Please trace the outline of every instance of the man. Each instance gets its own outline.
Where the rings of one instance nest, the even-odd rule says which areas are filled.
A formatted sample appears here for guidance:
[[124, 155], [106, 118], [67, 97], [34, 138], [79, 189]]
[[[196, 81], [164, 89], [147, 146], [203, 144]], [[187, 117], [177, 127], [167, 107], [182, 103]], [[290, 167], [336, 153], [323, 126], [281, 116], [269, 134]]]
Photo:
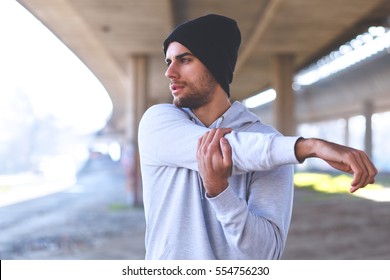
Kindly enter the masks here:
[[229, 100], [231, 83], [241, 37], [236, 22], [232, 19], [217, 15], [207, 15], [185, 23], [176, 28], [164, 41], [164, 51], [168, 68], [165, 74], [169, 81], [174, 104], [154, 105], [144, 115], [139, 126], [139, 144], [144, 193], [144, 200], [146, 223], [146, 259], [280, 259], [283, 252], [291, 217], [293, 194], [293, 165], [312, 157], [321, 158], [336, 168], [354, 175], [351, 185], [352, 192], [374, 181], [376, 170], [364, 152], [321, 140], [295, 137], [284, 137], [273, 128], [262, 123], [239, 102], [231, 104]]

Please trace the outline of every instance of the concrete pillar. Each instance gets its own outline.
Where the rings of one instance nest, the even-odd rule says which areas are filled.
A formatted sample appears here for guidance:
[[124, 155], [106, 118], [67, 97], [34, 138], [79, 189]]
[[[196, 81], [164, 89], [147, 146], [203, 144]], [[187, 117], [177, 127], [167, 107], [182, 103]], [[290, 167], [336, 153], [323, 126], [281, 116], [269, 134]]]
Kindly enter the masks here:
[[142, 186], [141, 179], [140, 162], [138, 148], [138, 126], [143, 114], [147, 108], [148, 92], [148, 71], [147, 67], [148, 61], [148, 57], [145, 55], [138, 55], [134, 57], [134, 81], [135, 79], [134, 88], [134, 124], [133, 126], [135, 138], [135, 151], [134, 155], [135, 167], [135, 180], [134, 184], [135, 200], [135, 205], [142, 205]]
[[293, 55], [287, 54], [280, 54], [274, 56], [272, 60], [272, 80], [273, 86], [276, 92], [277, 96], [274, 102], [274, 106], [273, 110], [275, 127], [284, 135], [296, 135], [296, 126], [294, 113], [295, 109], [295, 104], [294, 93], [292, 87], [292, 82], [294, 67], [294, 59]]
[[373, 106], [372, 101], [368, 100], [364, 103], [364, 114], [366, 123], [365, 134], [365, 151], [370, 158], [372, 158], [372, 148], [373, 150], [372, 143], [372, 124]]
[[129, 167], [131, 170], [128, 175], [129, 176], [127, 186], [128, 195], [132, 198], [131, 204], [138, 206], [142, 204], [142, 192], [139, 157], [138, 146], [138, 128], [140, 120], [147, 107], [148, 93], [148, 67], [147, 69], [148, 59], [147, 55], [137, 55], [130, 57], [128, 68], [129, 85], [129, 90], [127, 98], [127, 106], [128, 114], [126, 122], [126, 129], [127, 141], [132, 159], [132, 162]]
[[147, 106], [148, 94], [147, 64], [148, 60], [147, 55], [138, 55], [133, 57], [134, 63], [134, 105], [134, 132], [137, 140], [138, 134], [138, 128], [139, 122], [142, 116], [145, 111]]
[[344, 139], [344, 145], [345, 145], [349, 146], [350, 141], [349, 128], [349, 119], [347, 118], [343, 119], [345, 120], [345, 124]]

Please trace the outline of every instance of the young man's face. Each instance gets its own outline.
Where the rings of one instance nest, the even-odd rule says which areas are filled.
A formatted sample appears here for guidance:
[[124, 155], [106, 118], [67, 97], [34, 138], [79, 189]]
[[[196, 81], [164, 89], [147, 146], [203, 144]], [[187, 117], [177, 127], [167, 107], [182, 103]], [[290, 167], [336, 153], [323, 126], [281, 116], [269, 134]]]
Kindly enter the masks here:
[[170, 89], [174, 99], [173, 102], [176, 106], [196, 109], [208, 103], [211, 99], [217, 85], [216, 81], [208, 70], [201, 61], [197, 58], [184, 46], [177, 42], [171, 42], [166, 53], [166, 62], [168, 67], [164, 75], [170, 80]]

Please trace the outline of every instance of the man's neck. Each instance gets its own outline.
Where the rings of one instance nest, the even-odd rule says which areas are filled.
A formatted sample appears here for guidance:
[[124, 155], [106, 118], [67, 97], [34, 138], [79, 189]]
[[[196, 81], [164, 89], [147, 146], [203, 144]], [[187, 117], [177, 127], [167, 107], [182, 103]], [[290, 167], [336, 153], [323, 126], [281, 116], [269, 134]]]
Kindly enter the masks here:
[[216, 120], [220, 117], [228, 110], [231, 105], [230, 101], [225, 92], [222, 91], [215, 94], [214, 95], [212, 100], [208, 103], [196, 109], [192, 109], [192, 111], [203, 124], [207, 127], [208, 127]]

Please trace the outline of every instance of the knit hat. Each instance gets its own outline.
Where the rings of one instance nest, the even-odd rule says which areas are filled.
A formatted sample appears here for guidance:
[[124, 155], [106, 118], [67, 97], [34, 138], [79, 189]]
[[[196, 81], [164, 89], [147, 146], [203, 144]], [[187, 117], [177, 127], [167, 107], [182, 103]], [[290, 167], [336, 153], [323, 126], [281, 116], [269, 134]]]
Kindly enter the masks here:
[[164, 54], [166, 54], [169, 44], [175, 41], [183, 45], [191, 51], [193, 55], [197, 57], [207, 68], [216, 80], [230, 97], [230, 91], [229, 84], [232, 82], [234, 69], [236, 64], [241, 38], [240, 31], [235, 20], [224, 16], [213, 14], [209, 14], [184, 23], [175, 28], [169, 36], [165, 40], [163, 44]]

